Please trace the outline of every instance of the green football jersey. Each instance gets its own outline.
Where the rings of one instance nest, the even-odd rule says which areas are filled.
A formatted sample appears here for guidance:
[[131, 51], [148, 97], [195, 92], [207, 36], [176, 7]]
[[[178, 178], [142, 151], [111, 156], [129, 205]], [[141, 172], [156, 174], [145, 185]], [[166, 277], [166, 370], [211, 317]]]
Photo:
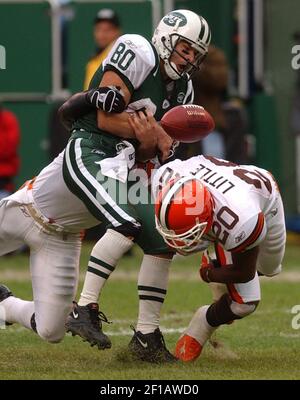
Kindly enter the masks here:
[[[194, 94], [191, 80], [187, 74], [177, 80], [166, 83], [163, 78], [159, 66], [160, 60], [154, 47], [148, 40], [141, 36], [136, 34], [127, 34], [120, 37], [116, 42], [105, 60], [96, 72], [90, 84], [90, 88], [94, 88], [98, 87], [105, 72], [111, 70], [117, 73], [127, 86], [131, 94], [131, 98], [126, 111], [130, 112], [139, 110], [145, 107], [152, 111], [157, 121], [171, 108], [178, 105], [192, 103]], [[97, 127], [97, 114], [96, 110], [75, 121], [73, 128], [77, 130], [82, 129], [89, 132], [105, 135], [107, 139], [111, 138], [113, 147], [121, 139], [106, 131], [102, 130]], [[137, 140], [129, 140], [135, 145]]]

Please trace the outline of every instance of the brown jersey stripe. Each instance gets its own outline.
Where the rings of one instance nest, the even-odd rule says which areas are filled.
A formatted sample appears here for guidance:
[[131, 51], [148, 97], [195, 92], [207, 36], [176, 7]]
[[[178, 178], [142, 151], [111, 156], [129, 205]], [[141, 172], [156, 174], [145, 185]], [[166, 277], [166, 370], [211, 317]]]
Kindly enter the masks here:
[[243, 243], [238, 246], [234, 248], [229, 250], [229, 251], [234, 252], [240, 252], [244, 250], [247, 247], [256, 241], [260, 235], [264, 227], [264, 215], [262, 212], [258, 214], [258, 218], [257, 223], [252, 233], [251, 234]]

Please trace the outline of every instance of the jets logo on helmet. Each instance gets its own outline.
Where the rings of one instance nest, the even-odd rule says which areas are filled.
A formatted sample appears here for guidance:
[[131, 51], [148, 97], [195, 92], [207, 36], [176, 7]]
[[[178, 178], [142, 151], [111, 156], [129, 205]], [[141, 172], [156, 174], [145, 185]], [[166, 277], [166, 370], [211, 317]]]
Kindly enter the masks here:
[[163, 22], [168, 25], [174, 27], [177, 23], [179, 27], [183, 26], [187, 24], [187, 20], [185, 16], [182, 14], [178, 12], [175, 11], [168, 14], [163, 18]]
[[213, 200], [209, 191], [201, 181], [190, 176], [172, 180], [158, 193], [155, 206], [155, 211], [156, 227], [159, 232], [167, 244], [171, 247], [182, 253], [190, 253], [196, 250], [202, 242], [201, 237], [210, 230], [212, 224], [213, 210]]
[[[196, 70], [197, 70], [207, 54], [211, 38], [210, 28], [207, 22], [204, 18], [189, 10], [175, 10], [164, 16], [158, 25], [153, 35], [152, 42], [156, 49], [160, 58], [163, 60], [166, 73], [171, 80], [177, 80], [185, 74], [187, 73], [190, 75]], [[175, 64], [170, 60], [172, 55], [176, 52], [175, 48], [177, 43], [182, 40], [191, 45], [196, 52], [195, 60], [193, 63], [187, 62], [186, 69], [183, 71], [179, 72]]]

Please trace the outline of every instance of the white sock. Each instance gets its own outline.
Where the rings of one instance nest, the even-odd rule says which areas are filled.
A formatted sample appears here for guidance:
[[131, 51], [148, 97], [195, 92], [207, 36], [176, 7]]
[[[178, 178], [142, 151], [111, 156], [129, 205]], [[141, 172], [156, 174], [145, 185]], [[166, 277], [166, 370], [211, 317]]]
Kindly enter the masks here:
[[206, 305], [199, 308], [194, 315], [187, 329], [184, 333], [194, 338], [203, 346], [217, 328], [218, 327], [213, 327], [209, 325], [206, 319], [206, 314], [207, 310], [209, 307], [209, 305]]
[[84, 285], [78, 305], [84, 306], [90, 303], [97, 303], [100, 294], [103, 287], [119, 260], [133, 245], [132, 240], [113, 230], [108, 229], [104, 236], [97, 242], [92, 250], [85, 279]]
[[31, 318], [34, 312], [34, 301], [25, 301], [20, 299], [13, 296], [11, 296], [4, 300], [0, 304], [0, 308], [3, 308], [1, 314], [1, 318], [3, 318], [6, 322], [11, 323], [18, 323], [27, 328], [32, 329], [30, 324]]
[[144, 255], [139, 274], [138, 281], [139, 307], [139, 313], [137, 327], [136, 329], [144, 334], [151, 333], [159, 326], [160, 312], [166, 295], [168, 282], [169, 271], [169, 267], [172, 260], [157, 257], [149, 255]]

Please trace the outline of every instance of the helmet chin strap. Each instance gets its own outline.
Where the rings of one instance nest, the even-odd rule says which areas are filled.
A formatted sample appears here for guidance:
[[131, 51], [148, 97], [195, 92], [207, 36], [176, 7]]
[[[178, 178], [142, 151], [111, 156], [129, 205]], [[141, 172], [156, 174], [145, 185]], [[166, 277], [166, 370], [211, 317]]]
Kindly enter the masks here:
[[164, 63], [165, 71], [169, 78], [173, 80], [177, 80], [181, 78], [181, 76], [179, 72], [175, 72], [177, 71], [176, 64], [172, 62], [167, 61], [169, 60], [164, 60]]

